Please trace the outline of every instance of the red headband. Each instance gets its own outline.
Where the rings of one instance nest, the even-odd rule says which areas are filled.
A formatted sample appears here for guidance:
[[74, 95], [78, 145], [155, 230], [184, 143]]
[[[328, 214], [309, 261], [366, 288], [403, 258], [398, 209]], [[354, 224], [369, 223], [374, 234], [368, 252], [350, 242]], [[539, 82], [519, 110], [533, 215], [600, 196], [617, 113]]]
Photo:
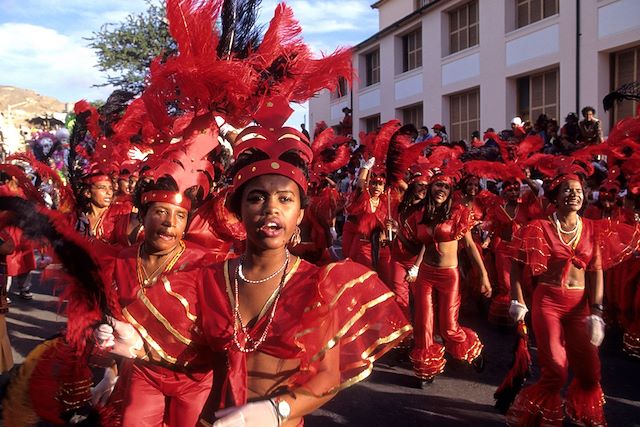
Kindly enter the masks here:
[[441, 182], [446, 183], [452, 186], [454, 185], [454, 181], [453, 177], [446, 175], [440, 173], [440, 174], [433, 175], [429, 181], [429, 185], [433, 184], [437, 182]]
[[577, 174], [571, 173], [567, 174], [565, 174], [558, 177], [553, 180], [549, 186], [549, 190], [552, 190], [559, 186], [562, 183], [568, 181], [573, 180], [581, 182], [580, 178]]
[[160, 190], [153, 190], [142, 194], [141, 201], [143, 205], [148, 203], [157, 202], [169, 203], [174, 205], [179, 206], [189, 211], [191, 208], [191, 200], [180, 192]]

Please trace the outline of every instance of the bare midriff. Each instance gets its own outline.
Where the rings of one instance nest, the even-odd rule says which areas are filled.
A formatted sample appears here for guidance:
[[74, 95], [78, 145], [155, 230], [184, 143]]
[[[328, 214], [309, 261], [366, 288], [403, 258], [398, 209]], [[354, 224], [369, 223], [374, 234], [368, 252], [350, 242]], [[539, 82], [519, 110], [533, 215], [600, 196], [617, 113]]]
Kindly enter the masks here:
[[441, 268], [453, 268], [458, 266], [458, 240], [451, 240], [453, 241], [437, 242], [437, 246], [433, 243], [427, 245], [424, 257], [423, 258], [423, 262], [434, 267]]

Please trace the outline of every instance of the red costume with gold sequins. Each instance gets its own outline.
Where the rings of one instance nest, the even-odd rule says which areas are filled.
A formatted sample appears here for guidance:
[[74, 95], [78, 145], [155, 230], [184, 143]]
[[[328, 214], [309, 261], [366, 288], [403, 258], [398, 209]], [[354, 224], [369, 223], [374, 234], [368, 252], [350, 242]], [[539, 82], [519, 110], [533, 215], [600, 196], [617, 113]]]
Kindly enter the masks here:
[[[261, 315], [248, 331], [254, 339], [267, 327], [266, 339], [256, 351], [282, 360], [293, 359], [299, 362], [298, 368], [284, 376], [280, 384], [288, 389], [305, 388], [314, 395], [321, 396], [335, 392], [365, 378], [373, 369], [373, 362], [408, 334], [411, 327], [394, 301], [394, 296], [378, 278], [375, 273], [356, 263], [344, 261], [320, 268], [299, 258], [287, 274], [272, 323], [268, 314]], [[213, 286], [200, 286], [202, 330], [212, 351], [227, 352], [227, 375], [221, 378], [216, 370], [216, 381], [220, 378], [218, 392], [207, 405], [203, 419], [210, 422], [212, 413], [219, 407], [243, 405], [251, 396], [246, 384], [251, 374], [247, 372], [247, 360], [253, 354], [241, 352], [234, 343], [234, 320], [233, 286], [227, 261], [211, 268]], [[324, 352], [334, 347], [340, 351], [340, 375], [333, 381], [311, 382]], [[241, 343], [247, 339], [240, 329], [237, 338]]]
[[127, 386], [124, 392], [123, 426], [161, 426], [166, 411], [168, 425], [194, 425], [211, 388], [212, 374], [209, 355], [204, 346], [204, 340], [196, 325], [199, 303], [196, 288], [203, 281], [201, 266], [211, 263], [206, 257], [206, 249], [185, 241], [183, 248], [176, 253], [175, 257], [154, 283], [145, 286], [140, 273], [140, 244], [125, 249], [116, 257], [113, 278], [117, 288], [123, 316], [141, 335], [149, 352], [159, 357], [160, 361], [134, 359], [130, 367], [119, 380]]

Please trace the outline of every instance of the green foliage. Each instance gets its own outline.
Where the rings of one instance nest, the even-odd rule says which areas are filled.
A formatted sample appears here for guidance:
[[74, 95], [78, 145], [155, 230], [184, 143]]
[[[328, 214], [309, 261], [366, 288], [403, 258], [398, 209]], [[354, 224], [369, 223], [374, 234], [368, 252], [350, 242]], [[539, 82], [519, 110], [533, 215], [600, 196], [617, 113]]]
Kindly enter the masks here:
[[167, 55], [176, 50], [176, 44], [169, 34], [164, 5], [155, 4], [152, 0], [146, 0], [149, 6], [146, 12], [135, 15], [128, 15], [124, 23], [116, 24], [112, 23], [104, 24], [98, 32], [94, 32], [93, 37], [87, 38], [90, 42], [89, 46], [95, 50], [98, 57], [98, 69], [107, 74], [107, 81], [95, 86], [103, 86], [112, 85], [117, 88], [136, 93], [140, 93], [144, 87], [144, 82], [151, 63], [159, 54]]

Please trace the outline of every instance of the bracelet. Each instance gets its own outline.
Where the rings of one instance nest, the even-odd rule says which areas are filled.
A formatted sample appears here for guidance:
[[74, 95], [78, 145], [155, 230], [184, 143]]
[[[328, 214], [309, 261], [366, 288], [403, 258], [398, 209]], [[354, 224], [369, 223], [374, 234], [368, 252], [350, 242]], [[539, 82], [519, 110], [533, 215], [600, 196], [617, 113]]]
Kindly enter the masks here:
[[593, 310], [598, 310], [596, 311], [604, 312], [604, 308], [603, 304], [591, 304], [590, 308]]

